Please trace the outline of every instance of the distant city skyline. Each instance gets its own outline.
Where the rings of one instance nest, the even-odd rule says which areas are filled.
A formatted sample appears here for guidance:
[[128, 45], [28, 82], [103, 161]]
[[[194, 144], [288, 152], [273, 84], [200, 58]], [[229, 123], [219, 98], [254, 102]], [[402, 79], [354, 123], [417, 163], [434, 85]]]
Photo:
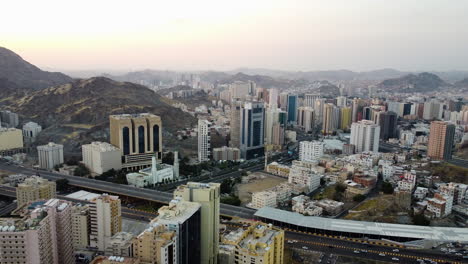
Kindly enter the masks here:
[[468, 8], [468, 1], [412, 0], [379, 1], [371, 0], [341, 1], [337, 0], [325, 1], [300, 0], [294, 1], [250, 1], [242, 0], [233, 2], [208, 0], [194, 1], [140, 1], [136, 4], [130, 1], [96, 2], [87, 0], [74, 3], [66, 3], [56, 0], [38, 1], [17, 1], [4, 3], [2, 7], [5, 11], [0, 18], [2, 41], [0, 45], [20, 54], [24, 59], [45, 69], [66, 70], [140, 70], [144, 69], [177, 70], [232, 70], [242, 67], [294, 71], [336, 70], [341, 69], [364, 71], [386, 68], [391, 68], [403, 71], [435, 71], [468, 70], [467, 32], [468, 17], [464, 14]]

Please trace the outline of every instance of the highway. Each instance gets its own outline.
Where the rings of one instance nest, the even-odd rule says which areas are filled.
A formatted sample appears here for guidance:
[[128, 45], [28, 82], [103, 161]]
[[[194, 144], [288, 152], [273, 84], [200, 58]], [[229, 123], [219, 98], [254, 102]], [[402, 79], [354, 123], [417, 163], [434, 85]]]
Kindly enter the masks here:
[[[129, 208], [122, 206], [121, 209], [122, 217], [142, 221], [150, 221], [156, 217], [158, 213], [153, 213], [141, 210]], [[16, 198], [16, 192], [14, 187], [0, 185], [0, 195], [13, 198]], [[9, 214], [18, 207], [17, 206], [16, 202], [15, 202], [1, 209], [0, 210], [0, 216], [4, 216]], [[57, 198], [64, 200], [70, 201], [76, 203], [88, 203], [90, 202], [70, 198], [62, 195], [57, 195]]]
[[[150, 189], [140, 188], [103, 181], [88, 178], [66, 175], [42, 170], [38, 170], [7, 164], [6, 162], [0, 161], [0, 170], [7, 171], [13, 173], [19, 173], [27, 175], [38, 175], [44, 178], [55, 181], [59, 179], [67, 179], [70, 185], [99, 192], [100, 193], [107, 193], [130, 197], [159, 203], [168, 204], [173, 197], [172, 193], [164, 192]], [[253, 219], [253, 215], [256, 211], [252, 209], [239, 207], [225, 204], [221, 204], [220, 213], [225, 216], [245, 218], [248, 219]]]

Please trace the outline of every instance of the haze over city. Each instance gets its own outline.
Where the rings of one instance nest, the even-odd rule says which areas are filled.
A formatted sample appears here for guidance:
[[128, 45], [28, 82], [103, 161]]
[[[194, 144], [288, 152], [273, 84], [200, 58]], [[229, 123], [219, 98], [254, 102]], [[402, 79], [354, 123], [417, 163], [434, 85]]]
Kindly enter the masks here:
[[47, 69], [62, 70], [106, 69], [111, 70], [167, 69], [178, 70], [231, 70], [239, 67], [264, 68], [297, 71], [347, 69], [357, 71], [390, 68], [406, 71], [449, 70], [467, 70], [468, 17], [466, 13], [468, 2], [461, 0], [444, 1], [434, 0], [421, 1], [417, 0], [378, 1], [372, 0], [338, 1], [297, 0], [293, 1], [217, 1], [211, 0], [189, 1], [82, 1], [69, 3], [63, 1], [48, 0], [44, 1], [8, 1], [2, 4], [0, 23], [1, 44], [20, 54], [27, 60]]

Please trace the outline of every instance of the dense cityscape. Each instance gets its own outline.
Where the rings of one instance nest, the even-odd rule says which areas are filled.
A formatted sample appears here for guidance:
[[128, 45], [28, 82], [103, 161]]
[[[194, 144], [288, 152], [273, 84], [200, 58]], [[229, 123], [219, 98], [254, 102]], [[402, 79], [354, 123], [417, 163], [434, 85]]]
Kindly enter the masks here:
[[[120, 70], [124, 67], [108, 57], [107, 71], [85, 66], [106, 60], [94, 54], [83, 60], [71, 56], [63, 70], [46, 71], [45, 58], [60, 64], [61, 56], [43, 55], [41, 69], [35, 66], [25, 46], [0, 47], [0, 264], [274, 264], [325, 263], [329, 264], [412, 263], [468, 263], [468, 71], [438, 68], [436, 56], [424, 56], [420, 69], [434, 66], [434, 70], [396, 70], [392, 68], [365, 71], [337, 70], [276, 70], [251, 66], [254, 60], [270, 65], [267, 58], [277, 58], [286, 65], [297, 63], [300, 69], [308, 65], [292, 50], [304, 47], [288, 46], [292, 61], [282, 55], [280, 50], [254, 47], [245, 55], [239, 42], [221, 53], [231, 53], [227, 64], [198, 63], [189, 40], [194, 35], [199, 39], [218, 34], [221, 40], [228, 40], [223, 31], [233, 25], [250, 25], [252, 29], [233, 30], [228, 33], [239, 36], [259, 30], [256, 25], [246, 24], [248, 11], [231, 24], [227, 23], [235, 10], [211, 12], [208, 4], [193, 5], [189, 16], [178, 6], [170, 7], [158, 3], [153, 6], [179, 13], [167, 23], [152, 24], [156, 33], [189, 45], [171, 54], [164, 45], [152, 47], [162, 60], [143, 70]], [[296, 17], [303, 18], [306, 31], [318, 25], [305, 20], [306, 14], [289, 5], [279, 13], [295, 11], [287, 24], [296, 25], [286, 30], [274, 23], [265, 28], [264, 37], [291, 34], [290, 43], [301, 44]], [[99, 39], [93, 27], [103, 19], [92, 12], [88, 22], [68, 28]], [[106, 46], [113, 57], [152, 57], [152, 48], [123, 53]], [[230, 70], [202, 70], [237, 62], [240, 57], [247, 67]], [[330, 65], [334, 46], [330, 43], [329, 59], [313, 53], [319, 64]], [[371, 55], [357, 53], [349, 57], [357, 64], [364, 63]], [[252, 3], [261, 24], [269, 11]], [[205, 58], [221, 57], [212, 46], [212, 52], [199, 48]], [[193, 70], [176, 58], [183, 53], [188, 55], [182, 59], [202, 68]], [[163, 70], [172, 57], [181, 70]], [[144, 38], [153, 41], [145, 26], [128, 32], [145, 32]], [[392, 44], [388, 44], [389, 56], [372, 62], [392, 61]], [[145, 22], [148, 16], [130, 16], [125, 19]], [[325, 9], [321, 10], [325, 22], [343, 19], [325, 16]], [[441, 16], [460, 11], [450, 6]], [[422, 19], [423, 14], [411, 13], [411, 19]], [[205, 22], [205, 17], [218, 21], [220, 25]], [[119, 24], [121, 33], [127, 30], [126, 24]], [[107, 10], [108, 6], [95, 6], [96, 10]], [[123, 41], [115, 47], [132, 45]], [[380, 14], [384, 8], [371, 7]], [[167, 32], [156, 31], [160, 27], [167, 28]], [[225, 11], [226, 17], [215, 16]]]

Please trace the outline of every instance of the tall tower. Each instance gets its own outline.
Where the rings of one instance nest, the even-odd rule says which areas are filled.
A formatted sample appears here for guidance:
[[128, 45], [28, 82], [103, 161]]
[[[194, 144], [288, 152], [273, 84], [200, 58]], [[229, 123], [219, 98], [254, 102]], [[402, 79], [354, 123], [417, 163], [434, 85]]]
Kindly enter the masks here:
[[210, 157], [211, 145], [210, 134], [211, 124], [209, 121], [205, 120], [198, 120], [198, 158], [199, 162], [209, 161]]
[[240, 146], [240, 123], [241, 109], [242, 105], [241, 101], [234, 101], [231, 103], [230, 122], [230, 139], [229, 146], [232, 147], [239, 148]]
[[175, 198], [179, 197], [186, 201], [195, 202], [199, 203], [201, 206], [201, 226], [203, 231], [201, 235], [201, 263], [212, 264], [217, 264], [217, 259], [219, 247], [219, 228], [220, 196], [220, 183], [203, 183], [189, 182], [185, 185], [178, 186], [174, 193]]
[[287, 107], [288, 119], [288, 123], [292, 124], [296, 124], [297, 118], [298, 99], [297, 95], [288, 95], [287, 100]]
[[161, 160], [162, 156], [162, 126], [161, 119], [159, 116], [147, 113], [140, 114], [132, 114], [110, 115], [110, 143], [120, 149], [122, 153], [122, 167], [128, 169], [137, 169], [147, 167], [151, 165], [151, 160], [154, 153], [157, 155], [158, 160]]
[[441, 159], [448, 160], [452, 158], [452, 151], [454, 139], [455, 131], [455, 125], [451, 124], [447, 122], [438, 121], [431, 122], [427, 154], [430, 158], [437, 159]]
[[379, 122], [381, 129], [380, 138], [383, 140], [387, 140], [390, 138], [394, 138], [398, 135], [396, 135], [397, 120], [397, 114], [393, 112], [389, 111], [391, 112], [383, 112], [379, 113]]
[[173, 170], [174, 179], [179, 179], [179, 164], [178, 155], [178, 151], [175, 151], [174, 154], [173, 168], [174, 172]]
[[245, 102], [241, 110], [241, 138], [240, 147], [242, 158], [247, 159], [251, 159], [260, 156], [264, 155], [264, 104], [261, 102]]
[[378, 152], [379, 146], [380, 131], [380, 127], [369, 120], [362, 120], [358, 122], [351, 125], [351, 135], [350, 144], [354, 145], [357, 153], [369, 151], [374, 152]]

